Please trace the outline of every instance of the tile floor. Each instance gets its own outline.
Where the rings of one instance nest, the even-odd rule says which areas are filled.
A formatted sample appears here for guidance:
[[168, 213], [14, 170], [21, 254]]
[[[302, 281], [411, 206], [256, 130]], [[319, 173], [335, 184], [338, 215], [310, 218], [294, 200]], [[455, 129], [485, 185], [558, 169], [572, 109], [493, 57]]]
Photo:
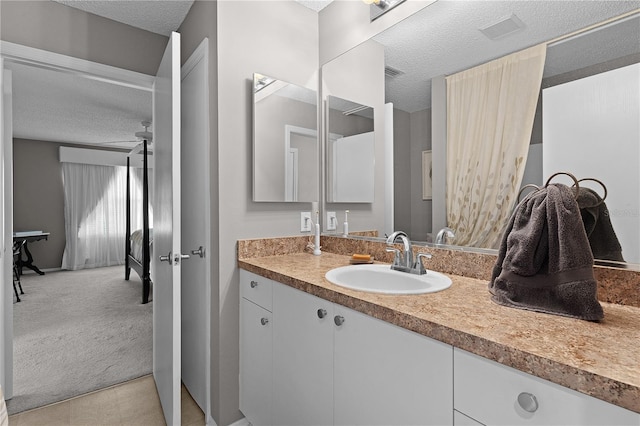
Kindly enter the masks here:
[[[147, 426], [165, 425], [164, 419], [153, 377], [149, 375], [118, 385], [47, 406], [9, 416], [9, 426], [37, 426], [41, 425], [54, 426], [96, 426], [100, 425], [111, 426]], [[205, 425], [204, 414], [183, 386], [181, 397], [183, 426], [196, 426]]]

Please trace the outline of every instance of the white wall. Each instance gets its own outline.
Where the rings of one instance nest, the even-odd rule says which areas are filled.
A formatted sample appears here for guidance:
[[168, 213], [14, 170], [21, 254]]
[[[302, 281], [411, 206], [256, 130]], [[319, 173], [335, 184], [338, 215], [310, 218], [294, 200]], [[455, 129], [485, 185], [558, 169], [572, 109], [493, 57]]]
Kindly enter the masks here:
[[[545, 181], [550, 175], [561, 171], [570, 172], [578, 178], [596, 178], [606, 185], [609, 193], [605, 201], [609, 210], [611, 222], [623, 249], [622, 254], [627, 262], [640, 263], [640, 143], [640, 64], [635, 64], [549, 88], [543, 90], [543, 173]], [[602, 189], [596, 184], [589, 186], [601, 194]]]

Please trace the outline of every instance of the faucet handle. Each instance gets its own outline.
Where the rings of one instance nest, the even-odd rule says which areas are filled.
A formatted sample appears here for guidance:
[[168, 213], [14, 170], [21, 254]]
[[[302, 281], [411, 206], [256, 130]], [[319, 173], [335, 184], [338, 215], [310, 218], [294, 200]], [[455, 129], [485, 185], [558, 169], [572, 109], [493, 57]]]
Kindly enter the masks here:
[[401, 255], [400, 250], [394, 247], [386, 247], [386, 252], [393, 252], [394, 254], [394, 258], [393, 265], [400, 265], [401, 263]]
[[420, 275], [426, 274], [426, 270], [421, 260], [421, 258], [431, 259], [432, 255], [428, 253], [417, 253], [414, 268]]

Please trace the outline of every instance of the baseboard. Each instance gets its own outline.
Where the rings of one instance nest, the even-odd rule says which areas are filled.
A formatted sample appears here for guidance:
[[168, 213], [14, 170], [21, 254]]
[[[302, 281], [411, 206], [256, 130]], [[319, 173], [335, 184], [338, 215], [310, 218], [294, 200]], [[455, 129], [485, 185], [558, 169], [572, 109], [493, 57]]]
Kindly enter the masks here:
[[[40, 269], [41, 271], [46, 273], [49, 272], [55, 272], [60, 271], [63, 269], [61, 267], [58, 267], [54, 268], [46, 268]], [[36, 274], [36, 272], [26, 268], [24, 269], [23, 270], [22, 275], [27, 275]]]
[[249, 426], [252, 424], [245, 418], [243, 418], [229, 425], [230, 426]]

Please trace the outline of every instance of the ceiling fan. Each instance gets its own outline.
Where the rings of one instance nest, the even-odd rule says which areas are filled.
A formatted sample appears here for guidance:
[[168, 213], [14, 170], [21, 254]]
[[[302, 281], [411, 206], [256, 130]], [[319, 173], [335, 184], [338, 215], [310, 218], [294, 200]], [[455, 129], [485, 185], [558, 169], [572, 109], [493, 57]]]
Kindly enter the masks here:
[[125, 144], [130, 144], [137, 143], [141, 146], [143, 141], [146, 140], [150, 145], [153, 140], [153, 133], [149, 129], [152, 123], [149, 121], [142, 121], [141, 123], [145, 130], [135, 132], [134, 135], [137, 139], [129, 140], [109, 141], [96, 143], [95, 145]]

